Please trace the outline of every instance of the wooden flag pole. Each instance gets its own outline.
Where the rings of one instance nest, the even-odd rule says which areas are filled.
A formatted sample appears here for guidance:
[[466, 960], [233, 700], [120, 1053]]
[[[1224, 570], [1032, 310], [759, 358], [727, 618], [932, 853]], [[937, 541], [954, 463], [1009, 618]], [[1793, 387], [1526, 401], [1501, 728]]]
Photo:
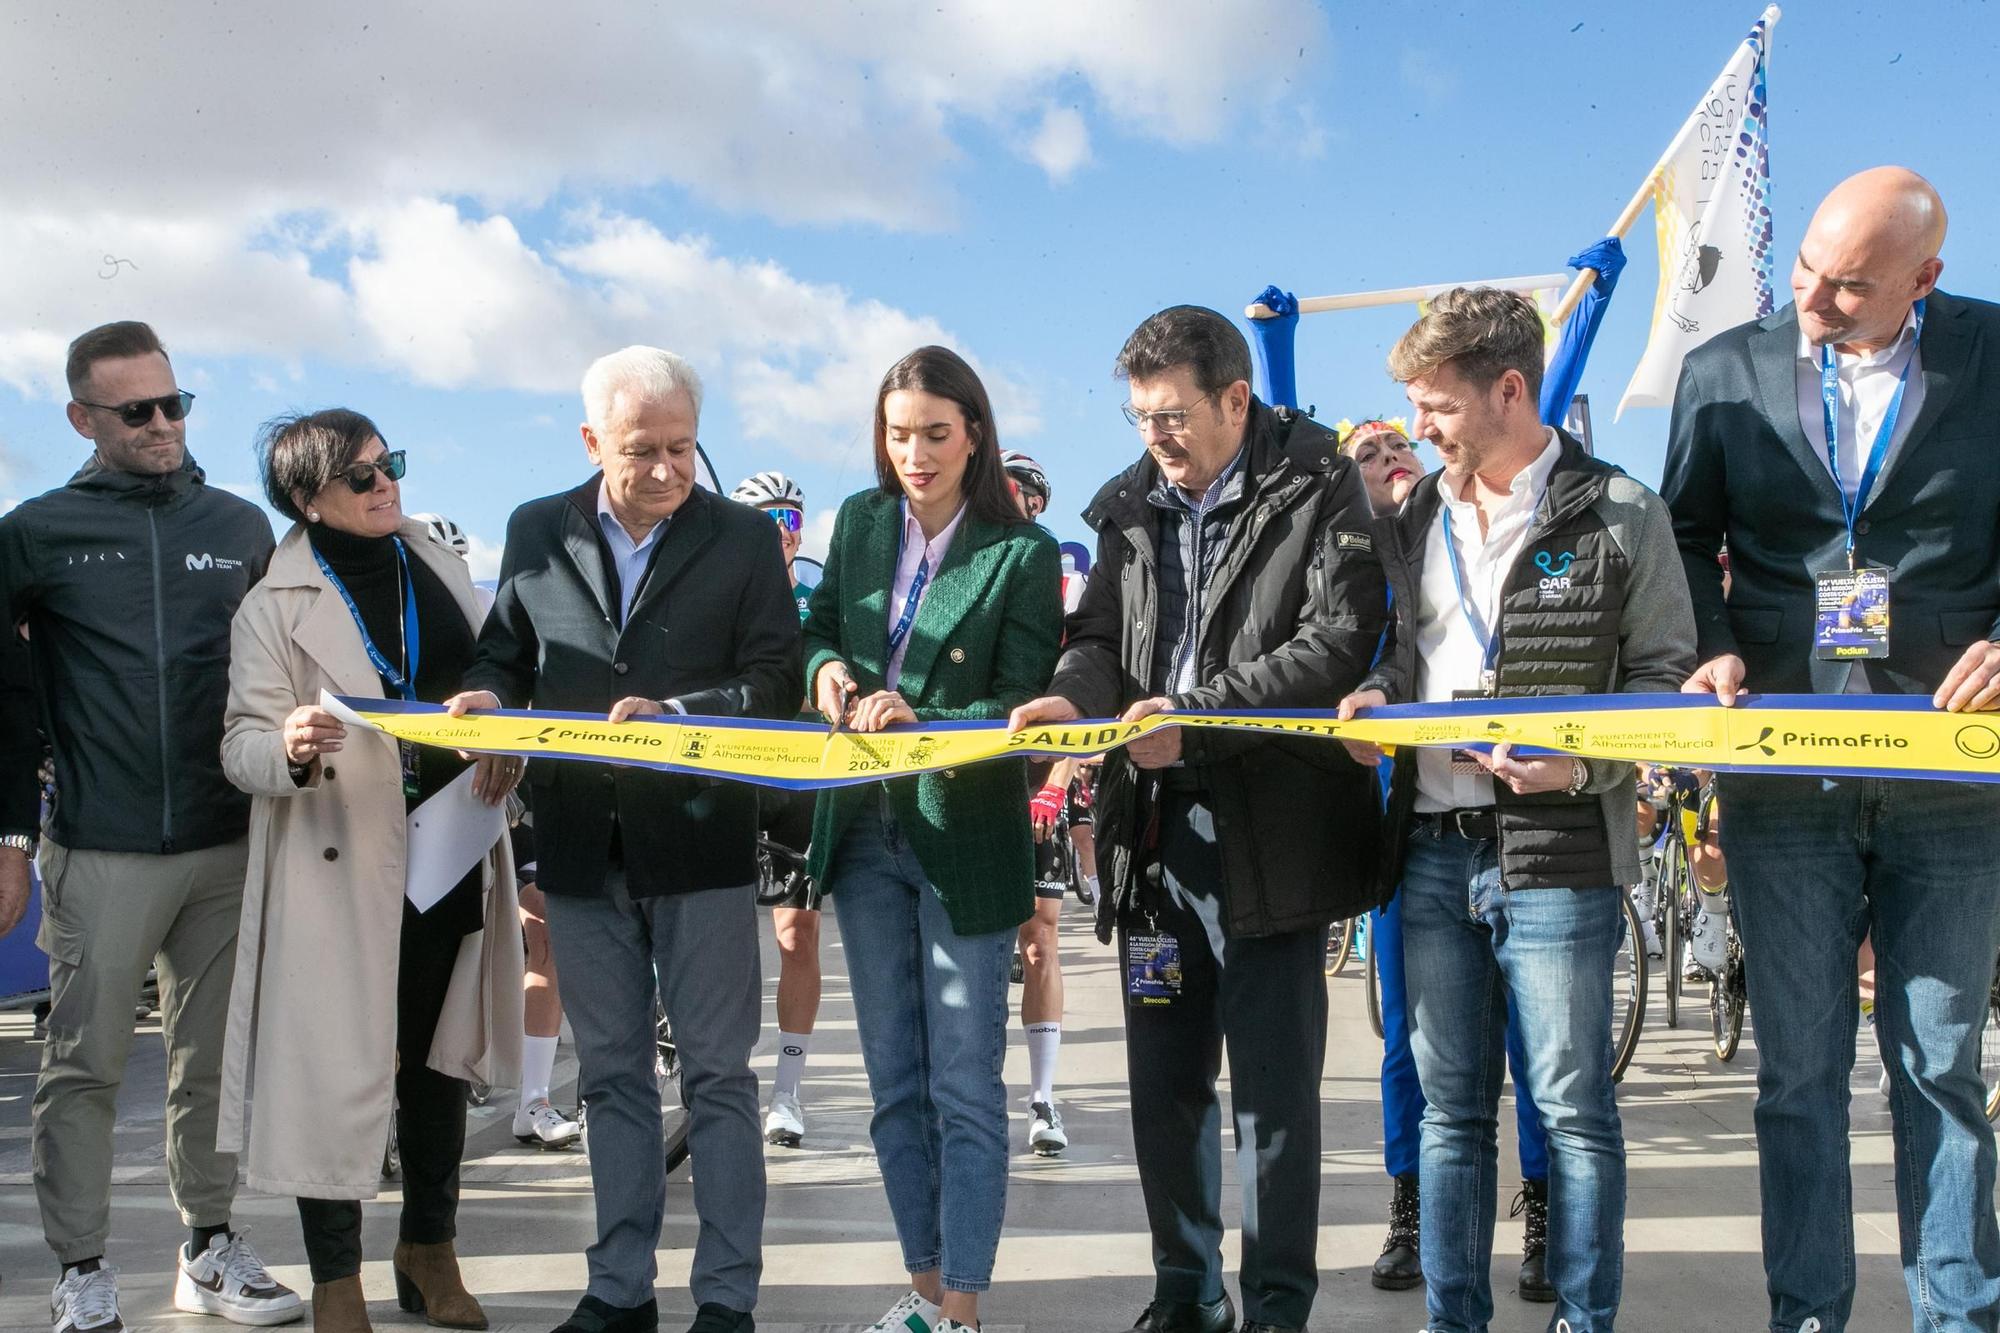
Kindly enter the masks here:
[[[1412, 303], [1430, 299], [1457, 286], [1484, 286], [1523, 292], [1559, 287], [1569, 279], [1566, 272], [1491, 279], [1476, 282], [1435, 284], [1329, 296], [1303, 298], [1298, 301], [1298, 312], [1302, 314]], [[1259, 301], [1246, 307], [1245, 317], [1255, 320], [1276, 318], [1276, 312]]]
[[[1653, 196], [1658, 174], [1657, 164], [1607, 232], [1608, 236], [1623, 239]], [[1599, 276], [1597, 269], [1586, 267], [1577, 274], [1550, 318], [1551, 327], [1560, 327], [1574, 310], [1582, 297]]]

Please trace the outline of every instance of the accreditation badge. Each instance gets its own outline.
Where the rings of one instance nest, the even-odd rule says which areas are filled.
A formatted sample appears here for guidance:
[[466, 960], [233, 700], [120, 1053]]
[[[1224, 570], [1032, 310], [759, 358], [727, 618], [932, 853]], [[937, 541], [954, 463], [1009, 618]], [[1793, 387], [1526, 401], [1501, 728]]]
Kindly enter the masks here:
[[398, 745], [403, 791], [406, 799], [415, 800], [420, 794], [421, 764], [421, 746], [411, 741], [399, 740]]
[[1180, 946], [1176, 936], [1164, 931], [1127, 932], [1125, 941], [1128, 1004], [1135, 1008], [1164, 1008], [1172, 1005], [1181, 995], [1183, 982]]
[[1890, 639], [1890, 570], [1879, 566], [1864, 566], [1853, 569], [1836, 569], [1815, 573], [1816, 605], [1815, 656], [1823, 660], [1856, 660], [1888, 657]]
[[[1450, 752], [1450, 771], [1453, 776], [1476, 776], [1488, 774], [1488, 770], [1481, 766], [1472, 750], [1454, 748]], [[1477, 690], [1454, 690], [1451, 698], [1455, 702], [1493, 698], [1492, 689]]]

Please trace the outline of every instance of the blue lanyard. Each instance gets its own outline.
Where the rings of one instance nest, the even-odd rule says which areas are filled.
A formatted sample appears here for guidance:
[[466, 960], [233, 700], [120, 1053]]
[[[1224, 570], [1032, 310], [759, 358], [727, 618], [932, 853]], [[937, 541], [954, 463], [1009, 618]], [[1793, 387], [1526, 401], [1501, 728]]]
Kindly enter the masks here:
[[1905, 363], [1869, 453], [1857, 488], [1851, 500], [1841, 482], [1838, 455], [1837, 421], [1839, 408], [1839, 381], [1834, 349], [1830, 343], [1820, 348], [1821, 392], [1828, 463], [1840, 497], [1847, 529], [1847, 552], [1850, 568], [1854, 565], [1857, 520], [1886, 460], [1902, 405], [1910, 368], [1925, 318], [1925, 301], [1920, 299], [1914, 305], [1912, 350]]
[[1457, 547], [1449, 502], [1440, 497], [1448, 558], [1461, 611], [1483, 652], [1481, 689], [1491, 688], [1491, 678], [1497, 671], [1500, 643], [1499, 636], [1489, 630], [1469, 594], [1465, 576]]
[[403, 644], [406, 667], [404, 672], [394, 668], [373, 642], [359, 609], [339, 578], [317, 548], [312, 552], [324, 575], [343, 600], [360, 633], [365, 651], [383, 680], [406, 700], [416, 701], [414, 682], [420, 659], [419, 619], [414, 585], [405, 549], [399, 538], [392, 538], [401, 569], [404, 591]]
[[921, 559], [899, 620], [891, 630], [888, 641], [888, 655], [892, 658], [911, 630], [929, 575], [928, 554]]

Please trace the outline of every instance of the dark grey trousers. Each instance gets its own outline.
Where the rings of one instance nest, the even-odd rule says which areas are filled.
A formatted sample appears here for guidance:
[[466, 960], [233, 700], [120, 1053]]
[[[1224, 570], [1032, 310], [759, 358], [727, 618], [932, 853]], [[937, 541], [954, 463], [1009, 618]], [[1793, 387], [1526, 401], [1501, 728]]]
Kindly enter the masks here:
[[755, 1309], [761, 1273], [766, 1186], [756, 1078], [747, 1063], [760, 1031], [762, 990], [754, 892], [746, 886], [634, 900], [627, 893], [623, 873], [614, 870], [601, 897], [547, 896], [548, 925], [580, 1062], [579, 1088], [585, 1101], [598, 1234], [588, 1251], [588, 1295], [625, 1309], [654, 1298], [665, 1184], [660, 1090], [655, 1075], [655, 977], [675, 1034], [690, 1111], [689, 1144], [698, 1227], [690, 1286], [696, 1304], [715, 1302], [741, 1312]]

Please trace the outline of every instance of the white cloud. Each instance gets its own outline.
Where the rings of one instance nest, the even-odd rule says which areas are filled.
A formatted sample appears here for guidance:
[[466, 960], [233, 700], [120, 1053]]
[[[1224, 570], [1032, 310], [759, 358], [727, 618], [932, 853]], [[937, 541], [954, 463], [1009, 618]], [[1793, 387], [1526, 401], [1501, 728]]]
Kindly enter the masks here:
[[[0, 48], [0, 76], [13, 93], [0, 133], [10, 196], [62, 212], [171, 216], [207, 207], [220, 192], [275, 210], [360, 207], [413, 194], [474, 197], [489, 205], [610, 184], [676, 183], [712, 203], [781, 220], [933, 227], [949, 221], [954, 201], [938, 185], [971, 126], [1011, 129], [1027, 109], [1058, 94], [1128, 134], [1179, 145], [1213, 141], [1273, 102], [1297, 96], [1267, 78], [1271, 51], [1326, 47], [1327, 18], [1311, 0], [960, 0], [873, 0], [867, 5], [776, 0], [609, 0], [581, 9], [519, 0], [428, 0], [424, 5], [140, 7], [104, 0], [20, 7]], [[91, 241], [90, 262], [128, 252]]]
[[[265, 392], [323, 362], [379, 368], [427, 385], [570, 389], [590, 356], [627, 341], [669, 342], [723, 376], [748, 436], [805, 451], [853, 445], [882, 368], [920, 342], [956, 342], [938, 318], [796, 276], [775, 261], [717, 254], [705, 237], [589, 207], [568, 218], [554, 244], [529, 245], [517, 220], [546, 205], [672, 185], [709, 204], [793, 223], [949, 227], [958, 208], [950, 182], [980, 130], [1014, 143], [1057, 183], [1085, 167], [1105, 132], [1181, 146], [1213, 141], [1275, 115], [1312, 119], [1315, 111], [1264, 75], [1269, 50], [1326, 46], [1327, 18], [1311, 0], [988, 0], [799, 4], [792, 0], [614, 0], [570, 11], [520, 0], [437, 0], [409, 6], [226, 6], [200, 11], [81, 0], [22, 8], [0, 44], [0, 78], [13, 94], [0, 133], [9, 184], [0, 204], [0, 381], [30, 395], [57, 397], [65, 340], [99, 321], [137, 316], [157, 323], [177, 353], [252, 358], [253, 386]], [[1032, 394], [1001, 367], [981, 366], [1009, 434], [1032, 434], [1040, 423]], [[134, 57], [78, 63], [110, 30]]]
[[[569, 217], [561, 240], [541, 251], [527, 243], [507, 216], [468, 216], [450, 202], [416, 199], [357, 213], [342, 225], [343, 244], [353, 249], [344, 274], [325, 272], [323, 234], [282, 239], [251, 220], [232, 237], [221, 219], [202, 231], [184, 220], [174, 224], [180, 266], [156, 265], [122, 277], [178, 352], [307, 356], [388, 369], [421, 384], [447, 388], [497, 386], [571, 393], [590, 359], [631, 342], [670, 343], [731, 394], [746, 436], [810, 455], [865, 430], [879, 377], [899, 356], [926, 342], [964, 347], [935, 319], [856, 297], [837, 285], [805, 282], [775, 263], [722, 257], [702, 236], [669, 237], [647, 221], [586, 209]], [[40, 278], [21, 250], [11, 259], [0, 220], [0, 282], [36, 287], [41, 308], [72, 302], [66, 326], [80, 328], [114, 315], [93, 285], [67, 297], [60, 282]], [[1007, 433], [1033, 435], [1041, 423], [1031, 392], [1000, 370], [980, 367]], [[39, 365], [0, 365], [0, 377], [26, 392], [54, 396], [62, 354], [45, 349]], [[260, 282], [231, 268], [253, 243]]]
[[472, 578], [476, 581], [497, 579], [503, 552], [502, 544], [491, 542], [471, 533], [467, 533], [469, 547], [467, 558]]
[[837, 506], [827, 505], [815, 509], [809, 516], [801, 534], [800, 555], [823, 562], [830, 545], [837, 513]]
[[1062, 183], [1091, 160], [1089, 131], [1083, 116], [1075, 108], [1050, 106], [1045, 110], [1038, 128], [1026, 147], [1029, 157], [1056, 183]]

